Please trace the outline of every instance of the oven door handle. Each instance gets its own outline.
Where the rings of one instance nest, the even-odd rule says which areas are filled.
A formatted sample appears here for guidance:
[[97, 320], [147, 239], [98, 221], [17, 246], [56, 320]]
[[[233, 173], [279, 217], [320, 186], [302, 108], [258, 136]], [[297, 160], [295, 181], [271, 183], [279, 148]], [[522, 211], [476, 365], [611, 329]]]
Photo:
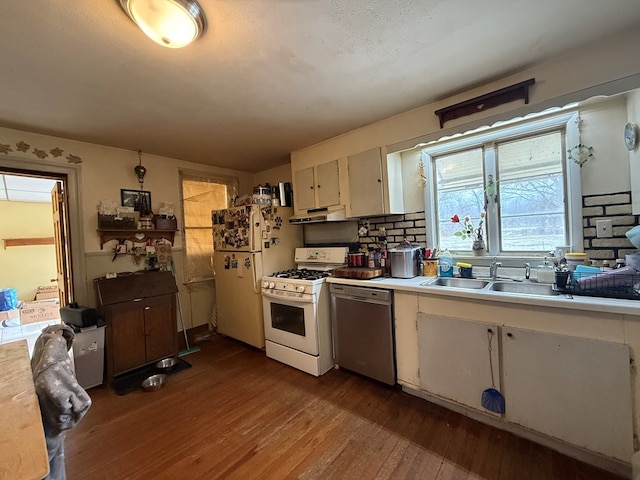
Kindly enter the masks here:
[[296, 305], [309, 303], [313, 302], [313, 294], [296, 294], [293, 292], [289, 292], [293, 295], [281, 295], [275, 294], [268, 290], [263, 289], [262, 294], [264, 298], [276, 301], [280, 303], [286, 303], [292, 305]]

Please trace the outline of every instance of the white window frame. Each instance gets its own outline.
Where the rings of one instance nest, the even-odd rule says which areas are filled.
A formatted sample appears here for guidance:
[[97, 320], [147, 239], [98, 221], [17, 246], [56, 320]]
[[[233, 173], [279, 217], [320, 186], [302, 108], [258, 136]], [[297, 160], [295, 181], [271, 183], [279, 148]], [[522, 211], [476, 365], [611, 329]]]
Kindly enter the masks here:
[[[425, 197], [425, 214], [428, 245], [432, 248], [438, 248], [437, 229], [435, 179], [432, 157], [520, 138], [563, 128], [566, 148], [579, 144], [579, 115], [576, 104], [559, 109], [555, 108], [553, 112], [537, 114], [501, 123], [491, 127], [482, 127], [463, 134], [459, 134], [421, 146], [422, 158], [426, 166], [427, 186]], [[582, 205], [580, 172], [580, 167], [565, 154], [565, 195], [569, 243], [575, 251], [583, 251]], [[494, 257], [529, 260], [543, 255], [548, 252], [501, 252], [497, 250], [499, 243], [499, 231], [495, 229], [489, 229], [487, 243], [490, 249], [487, 256]], [[495, 149], [484, 149], [483, 173], [485, 186], [490, 173], [496, 180], [496, 166]], [[456, 257], [465, 258], [464, 253]]]

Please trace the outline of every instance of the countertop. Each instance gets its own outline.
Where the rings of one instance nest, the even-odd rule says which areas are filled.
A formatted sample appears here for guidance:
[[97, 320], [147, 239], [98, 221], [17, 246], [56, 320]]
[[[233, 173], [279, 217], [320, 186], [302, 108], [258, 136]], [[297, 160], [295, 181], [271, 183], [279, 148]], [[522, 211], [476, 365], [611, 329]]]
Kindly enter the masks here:
[[0, 423], [2, 430], [0, 437], [0, 478], [7, 478], [25, 480], [40, 480], [49, 474], [49, 464], [45, 439], [38, 401], [33, 381], [26, 339], [0, 345]]
[[[418, 276], [410, 279], [382, 277], [366, 280], [332, 277], [327, 277], [327, 282], [332, 283], [377, 288], [385, 288], [397, 291], [413, 292], [425, 295], [432, 295], [463, 298], [491, 302], [513, 303], [518, 304], [577, 310], [583, 310], [640, 316], [640, 300], [631, 300], [561, 294], [554, 296], [546, 296], [516, 293], [509, 293], [483, 289], [473, 289], [439, 286], [421, 285], [437, 278], [431, 277]], [[497, 281], [502, 281], [499, 277]]]

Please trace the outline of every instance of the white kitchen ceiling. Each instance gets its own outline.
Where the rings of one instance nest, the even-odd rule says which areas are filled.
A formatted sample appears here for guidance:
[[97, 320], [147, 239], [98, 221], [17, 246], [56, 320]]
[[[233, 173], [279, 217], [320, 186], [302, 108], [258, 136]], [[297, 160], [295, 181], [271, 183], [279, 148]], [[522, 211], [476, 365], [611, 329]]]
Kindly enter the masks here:
[[207, 34], [184, 49], [166, 49], [150, 41], [123, 12], [117, 0], [5, 0], [0, 11], [0, 126], [18, 129], [253, 172], [286, 163], [290, 152], [379, 120], [483, 84], [640, 24], [640, 0], [384, 0], [199, 0], [208, 18]]

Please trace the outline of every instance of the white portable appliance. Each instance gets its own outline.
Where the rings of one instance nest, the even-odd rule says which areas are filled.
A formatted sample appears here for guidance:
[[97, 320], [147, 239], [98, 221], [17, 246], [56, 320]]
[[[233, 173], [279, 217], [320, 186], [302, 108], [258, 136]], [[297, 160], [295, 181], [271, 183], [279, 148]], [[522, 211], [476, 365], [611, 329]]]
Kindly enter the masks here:
[[215, 286], [217, 313], [217, 332], [259, 348], [264, 348], [265, 344], [262, 302], [261, 297], [261, 280], [263, 273], [294, 267], [294, 249], [302, 245], [302, 228], [289, 224], [288, 219], [292, 214], [292, 208], [254, 205], [248, 205], [221, 210], [212, 211]]
[[344, 265], [347, 251], [347, 247], [315, 247], [313, 248], [296, 248], [295, 253], [296, 269], [275, 272], [262, 278], [262, 293], [263, 299], [266, 352], [267, 356], [315, 376], [321, 376], [334, 366], [334, 361], [330, 313], [330, 296], [328, 286], [325, 280], [332, 269]]

